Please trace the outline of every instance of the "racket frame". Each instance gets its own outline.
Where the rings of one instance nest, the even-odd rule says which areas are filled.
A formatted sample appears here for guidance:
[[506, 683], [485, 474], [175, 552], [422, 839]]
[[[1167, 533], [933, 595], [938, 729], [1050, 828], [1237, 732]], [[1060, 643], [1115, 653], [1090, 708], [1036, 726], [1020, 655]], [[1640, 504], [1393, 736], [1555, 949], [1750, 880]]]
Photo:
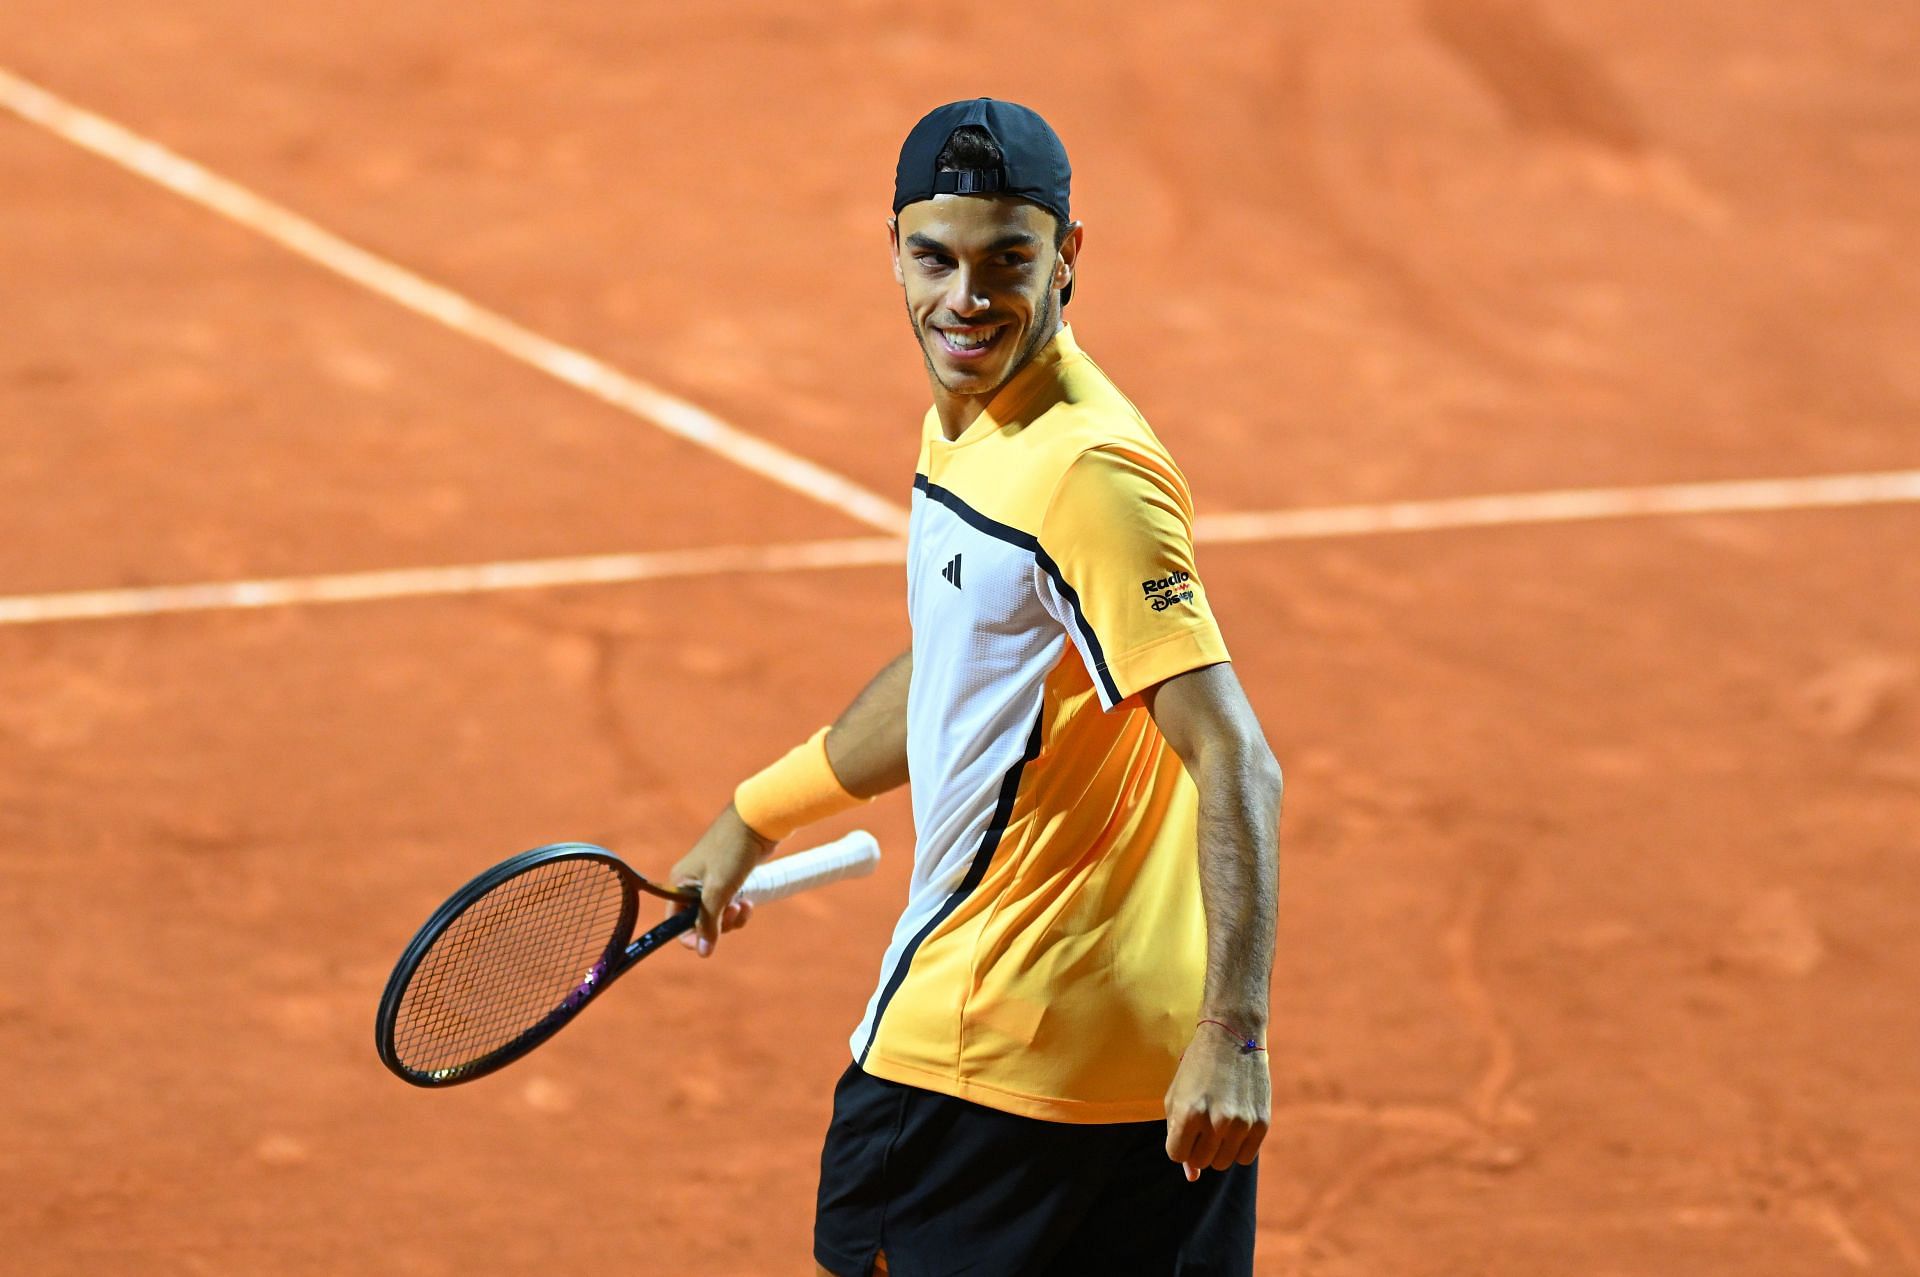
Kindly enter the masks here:
[[[606, 848], [587, 843], [563, 841], [522, 852], [484, 871], [451, 895], [416, 933], [388, 980], [376, 1018], [376, 1047], [382, 1063], [405, 1082], [424, 1088], [439, 1088], [472, 1081], [511, 1064], [551, 1038], [624, 973], [663, 944], [694, 927], [700, 910], [698, 890], [671, 890], [647, 880]], [[399, 1060], [393, 1033], [405, 991], [426, 955], [454, 921], [504, 883], [539, 866], [566, 860], [586, 860], [606, 865], [616, 873], [625, 889], [621, 913], [598, 962], [606, 965], [599, 976], [570, 993], [540, 1021], [504, 1045], [468, 1064], [427, 1072], [412, 1069]], [[681, 904], [685, 907], [633, 939], [643, 893]]]

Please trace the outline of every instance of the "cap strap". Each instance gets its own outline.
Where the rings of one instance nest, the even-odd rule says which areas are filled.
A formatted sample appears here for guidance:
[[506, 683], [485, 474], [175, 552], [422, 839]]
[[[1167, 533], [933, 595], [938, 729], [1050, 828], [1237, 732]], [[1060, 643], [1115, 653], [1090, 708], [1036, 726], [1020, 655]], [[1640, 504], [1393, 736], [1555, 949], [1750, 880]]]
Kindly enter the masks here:
[[935, 193], [971, 194], [997, 191], [1006, 187], [1004, 168], [989, 169], [975, 169], [937, 172], [934, 176], [933, 189]]

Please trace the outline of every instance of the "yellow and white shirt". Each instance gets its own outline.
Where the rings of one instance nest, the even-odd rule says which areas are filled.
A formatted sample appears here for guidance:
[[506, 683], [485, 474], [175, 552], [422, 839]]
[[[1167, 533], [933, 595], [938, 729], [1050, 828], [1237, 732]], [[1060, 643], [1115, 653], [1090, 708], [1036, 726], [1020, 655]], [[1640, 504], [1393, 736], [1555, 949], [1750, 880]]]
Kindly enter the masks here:
[[946, 441], [932, 410], [925, 419], [909, 528], [908, 597], [914, 644], [907, 739], [917, 840], [908, 901], [884, 958], [881, 982], [850, 1045], [867, 1073], [1035, 1118], [1084, 1123], [1155, 1120], [1201, 1003], [1206, 936], [1197, 862], [1197, 790], [1136, 694], [1173, 675], [1229, 659], [1194, 565], [1188, 483], [1145, 420], [1063, 330], [995, 395], [958, 440]]

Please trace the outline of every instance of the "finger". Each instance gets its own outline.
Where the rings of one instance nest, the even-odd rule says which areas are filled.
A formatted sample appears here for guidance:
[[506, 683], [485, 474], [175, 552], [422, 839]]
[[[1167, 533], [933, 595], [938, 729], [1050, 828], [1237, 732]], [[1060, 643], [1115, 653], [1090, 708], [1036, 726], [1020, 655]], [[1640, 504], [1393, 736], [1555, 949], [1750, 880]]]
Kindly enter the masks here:
[[722, 916], [721, 929], [723, 933], [735, 930], [746, 925], [751, 918], [754, 906], [750, 899], [742, 896], [735, 898], [727, 907]]
[[1196, 1116], [1190, 1113], [1169, 1116], [1166, 1150], [1169, 1159], [1176, 1162], [1184, 1162], [1188, 1160], [1199, 1130]]
[[1209, 1122], [1203, 1125], [1190, 1152], [1183, 1160], [1188, 1169], [1189, 1181], [1198, 1180], [1199, 1172], [1213, 1162], [1220, 1144], [1220, 1135]]
[[1241, 1145], [1238, 1158], [1240, 1165], [1251, 1165], [1257, 1157], [1269, 1129], [1267, 1122], [1258, 1122], [1253, 1125]]
[[[663, 904], [663, 919], [670, 919], [680, 914], [686, 907], [686, 901], [666, 900]], [[691, 950], [696, 948], [698, 937], [695, 930], [689, 929], [678, 934], [676, 941], [682, 946]], [[697, 881], [678, 877], [675, 881], [676, 889], [683, 891], [697, 889]]]
[[[691, 902], [690, 894], [699, 890], [698, 880], [683, 872], [676, 866], [672, 880], [676, 891], [689, 894], [676, 899], [667, 899], [662, 902], [663, 919], [671, 919], [681, 914]], [[694, 928], [679, 933], [676, 939], [681, 946], [691, 950], [697, 949], [698, 935]]]
[[1244, 1141], [1246, 1129], [1243, 1123], [1234, 1123], [1227, 1126], [1223, 1132], [1214, 1156], [1209, 1164], [1215, 1171], [1225, 1171], [1233, 1165], [1238, 1157], [1240, 1147]]
[[734, 893], [717, 885], [702, 887], [699, 916], [696, 929], [699, 935], [697, 950], [703, 957], [710, 956], [721, 934], [721, 920]]

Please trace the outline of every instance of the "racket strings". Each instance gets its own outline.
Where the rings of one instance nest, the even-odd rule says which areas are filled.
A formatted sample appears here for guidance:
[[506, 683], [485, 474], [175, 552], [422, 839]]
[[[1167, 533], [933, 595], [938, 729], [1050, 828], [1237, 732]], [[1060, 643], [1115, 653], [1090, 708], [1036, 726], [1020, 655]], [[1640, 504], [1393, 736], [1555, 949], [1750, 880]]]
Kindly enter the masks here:
[[626, 886], [611, 866], [596, 860], [568, 859], [543, 863], [494, 887], [451, 922], [420, 961], [401, 998], [393, 1029], [394, 1052], [404, 1068], [445, 1079], [510, 1045], [542, 1025], [562, 1007], [582, 1002], [598, 987], [625, 904]]

